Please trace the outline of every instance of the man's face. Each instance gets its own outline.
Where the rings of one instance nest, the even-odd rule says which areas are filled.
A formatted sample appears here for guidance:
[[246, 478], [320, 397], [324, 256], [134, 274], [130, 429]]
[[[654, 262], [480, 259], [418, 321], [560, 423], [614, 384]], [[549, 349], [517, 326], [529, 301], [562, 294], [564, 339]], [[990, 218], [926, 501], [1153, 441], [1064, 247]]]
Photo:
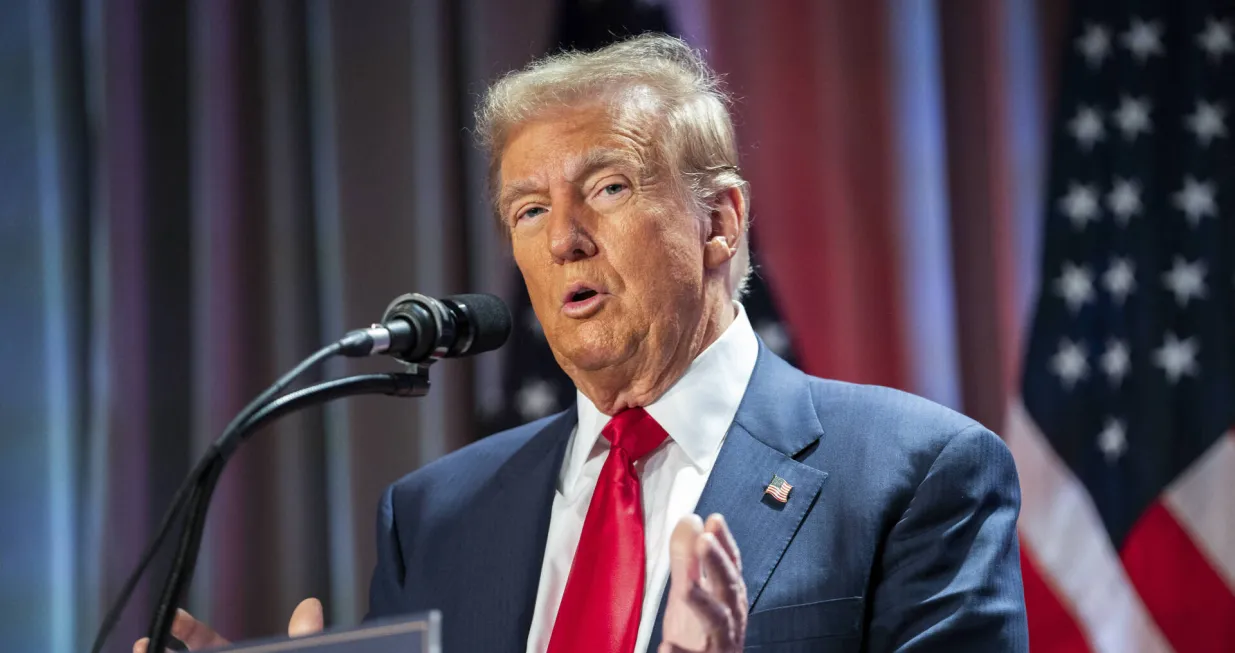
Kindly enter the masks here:
[[500, 162], [499, 210], [511, 234], [514, 258], [524, 278], [535, 311], [557, 360], [568, 371], [595, 371], [621, 366], [637, 373], [653, 373], [680, 348], [687, 347], [703, 311], [704, 295], [706, 221], [694, 214], [663, 165], [655, 159], [655, 131], [635, 118], [614, 118], [602, 107], [561, 110], [520, 126], [510, 137]]

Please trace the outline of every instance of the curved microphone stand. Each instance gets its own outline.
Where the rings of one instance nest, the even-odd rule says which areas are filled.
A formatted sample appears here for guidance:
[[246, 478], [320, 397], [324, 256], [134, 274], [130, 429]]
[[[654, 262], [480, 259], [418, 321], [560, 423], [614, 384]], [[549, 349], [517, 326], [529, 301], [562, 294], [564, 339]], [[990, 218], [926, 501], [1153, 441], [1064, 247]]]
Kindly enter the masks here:
[[224, 432], [209, 448], [174, 495], [156, 533], [104, 619], [96, 636], [92, 651], [99, 653], [141, 578], [180, 517], [184, 516], [184, 524], [172, 566], [163, 584], [159, 602], [148, 631], [150, 640], [148, 650], [161, 651], [168, 638], [175, 611], [190, 580], [200, 547], [208, 506], [216, 484], [227, 462], [239, 447], [261, 428], [291, 412], [344, 397], [369, 394], [380, 394], [399, 397], [416, 397], [425, 395], [430, 388], [425, 365], [409, 366], [408, 372], [360, 375], [324, 382], [278, 397], [299, 375], [328, 358], [348, 352], [348, 348], [355, 345], [346, 338], [314, 353], [260, 395], [235, 417]]

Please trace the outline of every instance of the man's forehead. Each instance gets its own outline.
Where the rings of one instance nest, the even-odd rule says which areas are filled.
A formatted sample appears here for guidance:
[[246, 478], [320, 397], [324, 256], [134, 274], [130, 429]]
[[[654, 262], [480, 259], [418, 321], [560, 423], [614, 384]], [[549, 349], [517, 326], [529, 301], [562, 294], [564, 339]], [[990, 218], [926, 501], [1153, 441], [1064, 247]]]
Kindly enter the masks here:
[[610, 155], [604, 150], [625, 150], [637, 157], [651, 144], [652, 130], [649, 121], [630, 111], [621, 111], [607, 103], [580, 107], [567, 107], [545, 111], [513, 128], [501, 154], [500, 166], [504, 171], [510, 163], [523, 168], [531, 157], [533, 167], [543, 159], [555, 159], [554, 163], [563, 168], [568, 165], [579, 168], [592, 164], [596, 158]]
[[566, 151], [557, 166], [561, 169], [557, 171], [552, 170], [552, 166], [545, 166], [549, 173], [558, 172], [569, 179], [576, 180], [583, 175], [601, 168], [617, 166], [636, 167], [641, 164], [642, 158], [634, 147], [611, 143], [607, 143]]

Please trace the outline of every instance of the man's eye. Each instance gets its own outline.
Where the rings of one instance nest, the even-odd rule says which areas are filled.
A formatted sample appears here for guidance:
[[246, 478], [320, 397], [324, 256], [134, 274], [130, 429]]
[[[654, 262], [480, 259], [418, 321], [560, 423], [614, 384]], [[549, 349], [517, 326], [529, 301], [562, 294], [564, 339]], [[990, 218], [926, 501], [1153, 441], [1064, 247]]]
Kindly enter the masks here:
[[535, 217], [546, 210], [542, 207], [531, 207], [520, 214], [516, 216], [516, 220]]
[[613, 195], [617, 194], [626, 189], [626, 185], [621, 183], [613, 183], [603, 187], [602, 191], [609, 195]]

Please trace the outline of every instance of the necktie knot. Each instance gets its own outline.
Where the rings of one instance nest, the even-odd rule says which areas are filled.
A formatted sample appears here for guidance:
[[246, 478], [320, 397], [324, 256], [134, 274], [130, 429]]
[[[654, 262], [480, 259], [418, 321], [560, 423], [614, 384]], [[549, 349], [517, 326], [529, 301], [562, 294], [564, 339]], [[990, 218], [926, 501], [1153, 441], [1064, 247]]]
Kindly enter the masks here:
[[613, 447], [621, 449], [627, 454], [632, 462], [641, 459], [650, 453], [662, 443], [669, 434], [641, 406], [624, 410], [614, 415], [602, 430], [602, 434]]

